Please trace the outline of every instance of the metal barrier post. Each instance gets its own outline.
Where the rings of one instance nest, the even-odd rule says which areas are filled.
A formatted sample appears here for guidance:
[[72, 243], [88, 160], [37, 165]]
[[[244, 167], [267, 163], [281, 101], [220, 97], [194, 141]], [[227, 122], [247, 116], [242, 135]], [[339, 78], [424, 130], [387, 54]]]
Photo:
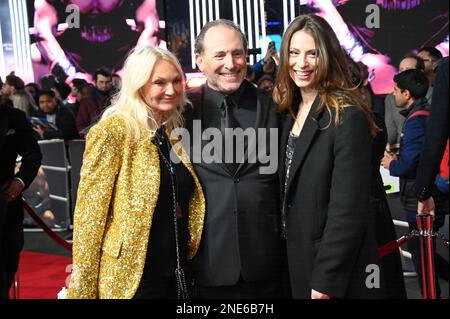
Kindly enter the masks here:
[[12, 299], [19, 299], [19, 271], [17, 271], [14, 276], [14, 280], [10, 288], [9, 293], [9, 298]]
[[421, 258], [422, 282], [423, 299], [436, 299], [435, 275], [434, 268], [434, 261], [433, 242], [432, 237], [434, 236], [433, 231], [433, 216], [429, 214], [425, 214], [421, 215], [417, 215], [416, 219], [419, 231], [420, 252]]

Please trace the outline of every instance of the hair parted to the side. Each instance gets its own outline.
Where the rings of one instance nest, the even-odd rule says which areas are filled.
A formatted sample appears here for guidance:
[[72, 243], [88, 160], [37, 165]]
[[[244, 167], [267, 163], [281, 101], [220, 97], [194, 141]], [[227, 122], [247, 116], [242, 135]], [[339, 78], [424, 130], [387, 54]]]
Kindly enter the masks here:
[[[101, 120], [116, 116], [123, 118], [130, 133], [133, 139], [138, 140], [145, 131], [149, 132], [152, 138], [156, 129], [156, 124], [151, 106], [146, 103], [141, 91], [144, 86], [152, 75], [155, 66], [158, 61], [163, 60], [167, 61], [173, 64], [184, 81], [183, 71], [176, 57], [168, 51], [151, 46], [145, 46], [138, 48], [134, 48], [126, 59], [124, 66], [124, 71], [122, 79], [122, 87], [113, 100], [115, 101], [112, 105], [107, 108], [103, 114]], [[184, 106], [189, 103], [183, 91], [182, 96], [178, 102], [176, 108], [171, 112], [167, 112], [164, 117], [163, 121], [168, 129], [172, 130], [183, 125], [182, 113], [184, 112]], [[155, 123], [154, 127], [149, 126], [149, 121]]]
[[293, 109], [294, 97], [299, 95], [299, 89], [290, 76], [289, 56], [290, 44], [293, 35], [297, 32], [302, 30], [309, 34], [314, 39], [317, 51], [318, 66], [315, 71], [314, 81], [311, 85], [316, 88], [321, 99], [321, 104], [318, 109], [319, 113], [325, 107], [336, 110], [335, 125], [340, 123], [342, 112], [345, 107], [354, 106], [361, 107], [366, 114], [372, 136], [376, 135], [378, 128], [374, 121], [372, 112], [369, 107], [364, 101], [359, 91], [352, 82], [348, 73], [346, 53], [341, 47], [339, 42], [333, 30], [324, 18], [311, 14], [299, 16], [292, 21], [283, 36], [280, 53], [280, 57], [279, 68], [273, 93], [274, 100], [278, 105], [280, 111], [289, 110], [293, 115]]
[[238, 25], [237, 25], [232, 21], [225, 19], [217, 19], [219, 20], [214, 20], [207, 23], [202, 27], [201, 31], [195, 40], [194, 48], [194, 52], [200, 54], [204, 53], [204, 39], [207, 32], [210, 29], [217, 26], [222, 26], [230, 28], [236, 31], [240, 35], [244, 49], [247, 50], [248, 44], [247, 38]]
[[394, 76], [394, 81], [399, 89], [403, 92], [404, 90], [408, 90], [411, 96], [415, 99], [424, 98], [429, 88], [429, 82], [424, 72], [416, 69], [410, 69], [403, 71]]

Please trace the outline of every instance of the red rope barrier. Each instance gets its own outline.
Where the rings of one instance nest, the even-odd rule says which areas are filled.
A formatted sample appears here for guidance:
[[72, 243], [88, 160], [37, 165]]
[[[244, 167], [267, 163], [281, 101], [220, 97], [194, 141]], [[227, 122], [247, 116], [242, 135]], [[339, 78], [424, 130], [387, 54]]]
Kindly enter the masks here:
[[[433, 248], [432, 243], [432, 220], [429, 215], [420, 217], [418, 214], [417, 222], [420, 232], [420, 248], [422, 272], [423, 292], [424, 299], [435, 299], [436, 297], [434, 278]], [[72, 245], [59, 236], [45, 224], [29, 205], [24, 200], [23, 205], [30, 216], [40, 228], [41, 227], [47, 235], [69, 251], [72, 251]], [[406, 242], [412, 239], [413, 236], [418, 235], [418, 233], [410, 233], [403, 236], [396, 240], [391, 241], [380, 247], [379, 246], [378, 253], [379, 257], [382, 258], [393, 252]], [[448, 247], [448, 240], [443, 239], [444, 243], [444, 246]]]
[[47, 235], [67, 250], [72, 251], [72, 245], [59, 236], [44, 223], [40, 218], [28, 204], [26, 201], [23, 201], [23, 206], [32, 219], [33, 219], [38, 226], [42, 228]]
[[398, 248], [406, 242], [412, 239], [412, 237], [410, 234], [406, 234], [396, 240], [393, 240], [378, 248], [378, 254], [380, 258], [382, 258], [388, 255]]

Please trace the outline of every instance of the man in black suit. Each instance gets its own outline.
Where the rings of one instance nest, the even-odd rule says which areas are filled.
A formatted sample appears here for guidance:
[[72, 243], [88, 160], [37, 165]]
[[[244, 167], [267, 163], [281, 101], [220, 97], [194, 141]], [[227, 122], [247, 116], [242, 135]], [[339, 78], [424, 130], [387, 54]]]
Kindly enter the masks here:
[[[0, 298], [8, 298], [8, 292], [18, 267], [20, 252], [23, 246], [23, 210], [22, 205], [21, 192], [28, 187], [35, 177], [38, 171], [41, 161], [41, 155], [39, 147], [33, 135], [33, 132], [24, 112], [5, 105], [0, 104], [0, 195], [2, 198], [0, 201]], [[16, 160], [18, 155], [22, 156], [20, 170], [15, 174]]]
[[[196, 289], [199, 298], [283, 298], [283, 278], [285, 255], [282, 241], [279, 231], [279, 182], [277, 178], [276, 168], [272, 164], [277, 164], [278, 118], [276, 107], [269, 93], [260, 91], [245, 79], [246, 73], [247, 42], [243, 33], [233, 22], [226, 20], [219, 20], [206, 23], [195, 42], [196, 63], [207, 79], [206, 84], [188, 95], [194, 107], [186, 112], [186, 125], [193, 138], [190, 155], [206, 196], [207, 211], [199, 251], [193, 261]], [[239, 137], [233, 142], [228, 138], [235, 129], [257, 132], [258, 153], [250, 139], [239, 145]], [[219, 133], [220, 144], [225, 146], [223, 153], [219, 152], [208, 158], [206, 145], [217, 142], [213, 132]], [[266, 164], [263, 159], [252, 160], [256, 154], [260, 155], [262, 149], [277, 163]], [[213, 140], [200, 141], [197, 133], [214, 136]], [[236, 156], [241, 145], [244, 149], [243, 156]], [[262, 128], [267, 131], [267, 136], [258, 135]]]
[[418, 205], [418, 214], [429, 213], [434, 214], [435, 204], [431, 193], [439, 167], [449, 136], [449, 66], [448, 57], [439, 63], [434, 84], [433, 97], [427, 127], [425, 141], [416, 177], [416, 195], [419, 200]]

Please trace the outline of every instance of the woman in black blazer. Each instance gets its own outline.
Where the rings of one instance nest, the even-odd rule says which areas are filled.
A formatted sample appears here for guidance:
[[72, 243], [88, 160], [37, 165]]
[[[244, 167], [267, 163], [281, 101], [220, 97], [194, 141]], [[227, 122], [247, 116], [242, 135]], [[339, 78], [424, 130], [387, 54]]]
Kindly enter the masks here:
[[369, 110], [347, 75], [346, 57], [332, 29], [322, 17], [311, 15], [301, 15], [291, 22], [283, 37], [279, 70], [274, 91], [274, 98], [284, 116], [284, 127], [281, 139], [280, 177], [283, 188], [282, 195], [282, 229], [286, 238], [291, 289], [293, 298], [327, 299], [332, 298], [378, 298], [383, 296], [383, 289], [380, 285], [380, 274], [372, 215], [369, 209], [369, 197], [371, 190], [371, 140], [376, 134], [378, 129]]

